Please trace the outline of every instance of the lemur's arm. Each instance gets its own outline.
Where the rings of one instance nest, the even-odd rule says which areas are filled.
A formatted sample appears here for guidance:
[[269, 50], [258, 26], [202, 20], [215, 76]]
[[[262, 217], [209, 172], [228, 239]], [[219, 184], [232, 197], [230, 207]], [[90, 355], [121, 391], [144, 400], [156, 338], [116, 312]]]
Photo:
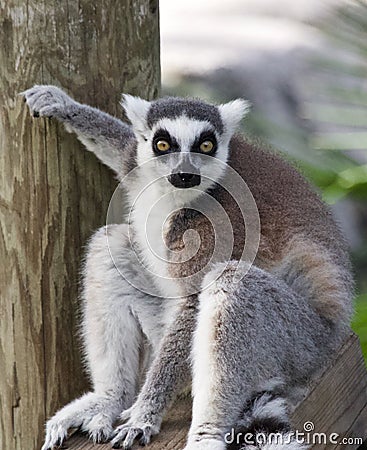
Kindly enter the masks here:
[[76, 133], [79, 140], [105, 164], [113, 170], [120, 176], [123, 174], [124, 156], [131, 157], [130, 152], [126, 152], [126, 147], [136, 146], [136, 141], [135, 136], [130, 126], [115, 118], [97, 109], [77, 102], [56, 86], [37, 85], [32, 88], [27, 90], [22, 93], [34, 117], [54, 117], [63, 123], [68, 131]]
[[163, 416], [178, 394], [189, 384], [191, 375], [190, 364], [191, 343], [196, 322], [197, 308], [197, 299], [195, 295], [187, 299], [164, 337], [159, 350], [148, 372], [145, 382], [135, 403], [130, 409], [121, 414], [121, 419], [128, 421], [116, 429], [114, 439], [112, 440], [113, 448], [120, 448], [121, 444], [127, 449], [131, 448], [136, 438], [140, 436], [140, 443], [144, 445], [149, 443], [151, 436], [159, 432]]

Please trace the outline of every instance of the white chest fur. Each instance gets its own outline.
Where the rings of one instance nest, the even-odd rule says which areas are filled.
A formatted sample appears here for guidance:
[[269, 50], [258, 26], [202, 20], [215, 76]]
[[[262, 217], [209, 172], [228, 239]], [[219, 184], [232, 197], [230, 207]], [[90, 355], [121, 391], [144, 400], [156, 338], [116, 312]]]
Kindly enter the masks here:
[[130, 225], [134, 234], [134, 244], [139, 254], [140, 263], [149, 271], [153, 282], [163, 297], [178, 297], [182, 295], [177, 279], [172, 278], [168, 270], [170, 258], [170, 252], [165, 243], [165, 237], [170, 225], [169, 217], [178, 207], [174, 205], [173, 196], [163, 190], [162, 187], [163, 180], [148, 183], [146, 178], [130, 187], [129, 192], [130, 201], [132, 206], [129, 219]]

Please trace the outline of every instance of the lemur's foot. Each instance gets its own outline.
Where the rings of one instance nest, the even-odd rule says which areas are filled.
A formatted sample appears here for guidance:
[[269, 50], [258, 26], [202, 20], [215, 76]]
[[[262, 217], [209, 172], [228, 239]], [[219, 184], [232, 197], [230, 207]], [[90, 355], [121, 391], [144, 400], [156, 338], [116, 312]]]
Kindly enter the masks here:
[[28, 105], [31, 113], [35, 117], [53, 117], [62, 118], [66, 111], [67, 107], [75, 103], [72, 99], [59, 88], [54, 86], [46, 85], [35, 85], [35, 86], [21, 93]]
[[127, 421], [126, 423], [117, 427], [114, 432], [114, 436], [111, 442], [113, 448], [117, 448], [130, 449], [137, 438], [140, 445], [148, 445], [152, 437], [153, 436], [159, 433], [161, 422], [161, 418], [155, 415], [150, 413], [143, 408], [140, 408], [137, 403], [133, 407], [123, 412], [120, 417], [123, 421]]
[[59, 447], [67, 437], [69, 429], [74, 428], [79, 428], [84, 432], [88, 433], [89, 437], [96, 443], [104, 442], [110, 439], [113, 431], [113, 423], [116, 419], [118, 415], [120, 406], [119, 400], [106, 397], [93, 393], [89, 393], [67, 405], [55, 414], [55, 416], [48, 421], [46, 427], [46, 435], [44, 444], [41, 450], [49, 450], [55, 447]]

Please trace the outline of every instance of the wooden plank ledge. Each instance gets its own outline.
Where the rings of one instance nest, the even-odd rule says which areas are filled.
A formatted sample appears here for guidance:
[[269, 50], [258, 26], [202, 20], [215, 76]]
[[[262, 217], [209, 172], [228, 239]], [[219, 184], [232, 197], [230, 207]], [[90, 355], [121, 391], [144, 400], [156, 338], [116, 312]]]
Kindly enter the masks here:
[[[313, 445], [311, 449], [339, 450], [347, 448], [351, 450], [360, 447], [360, 442], [344, 444], [342, 440], [346, 438], [357, 438], [365, 440], [367, 436], [367, 374], [360, 346], [358, 337], [352, 334], [340, 350], [337, 356], [312, 383], [308, 394], [296, 408], [292, 416], [293, 427], [301, 432], [304, 432], [304, 424], [312, 422], [314, 429], [309, 435], [311, 444], [314, 433], [325, 433], [328, 437], [333, 433], [337, 433], [338, 437], [333, 436], [338, 443], [327, 442]], [[191, 417], [191, 398], [179, 399], [167, 415], [159, 435], [154, 437], [148, 448], [152, 450], [180, 450], [184, 448]], [[111, 444], [94, 444], [81, 434], [76, 433], [65, 443], [68, 450], [111, 450]], [[231, 446], [231, 450], [241, 447]], [[134, 448], [142, 448], [135, 444]]]

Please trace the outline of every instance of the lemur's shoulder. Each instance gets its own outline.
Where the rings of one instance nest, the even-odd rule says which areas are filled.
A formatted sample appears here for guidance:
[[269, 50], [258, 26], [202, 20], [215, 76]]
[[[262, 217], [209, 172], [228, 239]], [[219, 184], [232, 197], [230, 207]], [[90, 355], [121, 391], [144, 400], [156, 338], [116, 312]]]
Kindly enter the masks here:
[[274, 224], [278, 223], [287, 228], [308, 226], [312, 223], [324, 227], [332, 227], [337, 232], [329, 207], [325, 205], [317, 191], [305, 177], [293, 166], [280, 155], [268, 149], [257, 141], [253, 142], [239, 135], [235, 135], [230, 142], [229, 164], [239, 173], [246, 183], [255, 199], [264, 225], [269, 221]]
[[256, 140], [251, 140], [237, 133], [232, 139], [230, 143], [229, 164], [236, 170], [237, 170], [253, 192], [253, 196], [261, 194], [263, 199], [269, 195], [271, 198], [271, 203], [275, 205], [278, 201], [287, 203], [293, 199], [308, 198], [321, 206], [322, 202], [317, 192], [300, 172], [280, 154], [274, 151], [268, 146]]

